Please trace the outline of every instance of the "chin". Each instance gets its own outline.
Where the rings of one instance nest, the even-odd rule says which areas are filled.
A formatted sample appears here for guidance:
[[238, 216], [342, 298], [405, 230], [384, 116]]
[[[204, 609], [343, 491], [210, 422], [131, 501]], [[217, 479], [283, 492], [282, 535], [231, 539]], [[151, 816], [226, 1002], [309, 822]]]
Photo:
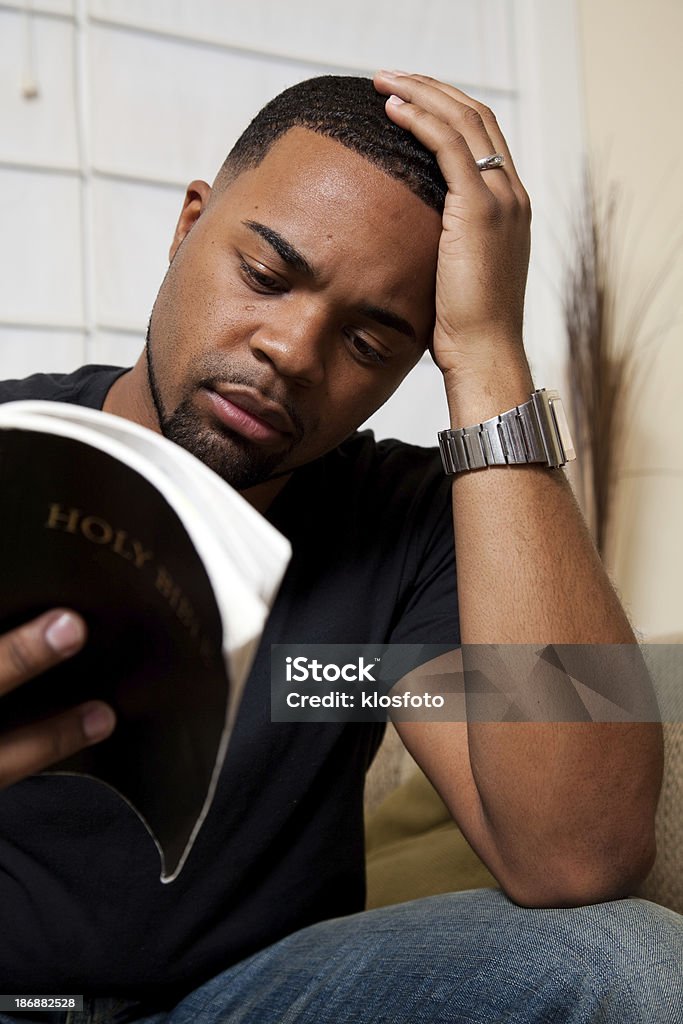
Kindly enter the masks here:
[[178, 444], [200, 460], [234, 488], [241, 491], [262, 483], [278, 473], [286, 457], [286, 453], [264, 450], [237, 435], [211, 429], [196, 422], [189, 422], [176, 414], [162, 425], [162, 433], [170, 440]]

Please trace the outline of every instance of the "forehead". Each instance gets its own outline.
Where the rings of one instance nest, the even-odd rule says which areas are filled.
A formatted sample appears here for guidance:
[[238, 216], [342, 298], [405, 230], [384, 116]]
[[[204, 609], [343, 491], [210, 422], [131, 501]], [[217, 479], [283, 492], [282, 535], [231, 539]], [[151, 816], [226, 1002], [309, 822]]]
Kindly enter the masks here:
[[277, 140], [257, 167], [243, 172], [229, 183], [216, 200], [227, 216], [256, 220], [276, 229], [301, 249], [324, 272], [326, 263], [334, 263], [337, 269], [341, 262], [371, 265], [377, 270], [392, 271], [400, 277], [420, 275], [433, 287], [441, 219], [439, 213], [429, 207], [406, 186], [360, 155], [334, 140], [302, 128], [294, 128]]

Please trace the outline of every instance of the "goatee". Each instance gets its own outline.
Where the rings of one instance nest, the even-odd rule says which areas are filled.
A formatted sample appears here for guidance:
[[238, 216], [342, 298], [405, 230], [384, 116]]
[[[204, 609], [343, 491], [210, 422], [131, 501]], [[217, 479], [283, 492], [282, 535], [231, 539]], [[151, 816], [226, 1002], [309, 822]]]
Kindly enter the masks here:
[[[146, 351], [146, 358], [149, 386], [161, 432], [166, 438], [178, 444], [199, 459], [237, 490], [245, 490], [278, 475], [278, 470], [296, 442], [295, 437], [286, 451], [266, 451], [235, 432], [223, 427], [212, 429], [203, 422], [193, 407], [191, 398], [184, 399], [171, 414], [167, 413], [164, 408], [152, 354], [148, 329]], [[253, 386], [253, 382], [245, 380], [236, 372], [226, 373], [225, 363], [221, 362], [221, 381]], [[217, 380], [216, 376], [210, 376], [197, 383], [197, 387], [210, 387]], [[293, 419], [295, 423], [299, 420], [294, 412]]]

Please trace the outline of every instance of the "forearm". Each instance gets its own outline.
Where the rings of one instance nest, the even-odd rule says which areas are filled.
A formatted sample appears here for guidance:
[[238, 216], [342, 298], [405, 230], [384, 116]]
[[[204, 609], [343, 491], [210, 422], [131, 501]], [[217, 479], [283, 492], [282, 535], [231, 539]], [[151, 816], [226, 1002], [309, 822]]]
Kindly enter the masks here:
[[[634, 635], [594, 547], [563, 471], [530, 464], [525, 466], [499, 467], [457, 474], [453, 479], [453, 499], [462, 643], [522, 643], [537, 644], [634, 643]], [[479, 422], [528, 400], [534, 385], [523, 355], [504, 361], [500, 355], [497, 369], [480, 378], [471, 374], [458, 382], [446, 382], [452, 427]]]
[[[553, 902], [553, 893], [539, 891], [539, 879], [546, 878], [569, 901], [615, 895], [646, 870], [653, 852], [653, 819], [661, 774], [661, 728], [653, 723], [561, 723], [554, 724], [468, 722], [468, 744], [471, 769], [480, 802], [479, 813], [503, 872], [508, 873], [523, 899], [529, 893]], [[633, 633], [594, 548], [563, 471], [531, 466], [489, 469], [460, 474], [453, 481], [453, 498], [460, 619], [466, 680], [477, 659], [476, 644], [526, 644], [536, 648], [551, 644], [604, 645], [634, 644]], [[514, 354], [506, 363], [499, 344], [497, 371], [485, 377], [445, 375], [453, 428], [480, 421], [527, 400], [533, 387], [520, 346], [508, 346]], [[624, 672], [619, 648], [581, 651], [590, 686], [590, 672], [599, 673], [603, 688], [605, 671], [620, 675], [610, 685], [626, 706], [647, 704], [648, 677], [631, 663]], [[530, 708], [539, 695], [528, 693]]]

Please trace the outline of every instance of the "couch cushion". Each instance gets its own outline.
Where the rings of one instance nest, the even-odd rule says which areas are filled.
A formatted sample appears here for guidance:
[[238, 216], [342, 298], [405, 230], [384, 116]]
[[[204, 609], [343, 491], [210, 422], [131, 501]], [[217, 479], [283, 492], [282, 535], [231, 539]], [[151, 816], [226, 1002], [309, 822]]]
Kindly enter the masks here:
[[390, 794], [366, 820], [367, 908], [393, 904], [440, 893], [497, 885], [495, 880], [471, 848], [453, 822], [445, 805], [422, 772], [417, 770], [408, 780]]

